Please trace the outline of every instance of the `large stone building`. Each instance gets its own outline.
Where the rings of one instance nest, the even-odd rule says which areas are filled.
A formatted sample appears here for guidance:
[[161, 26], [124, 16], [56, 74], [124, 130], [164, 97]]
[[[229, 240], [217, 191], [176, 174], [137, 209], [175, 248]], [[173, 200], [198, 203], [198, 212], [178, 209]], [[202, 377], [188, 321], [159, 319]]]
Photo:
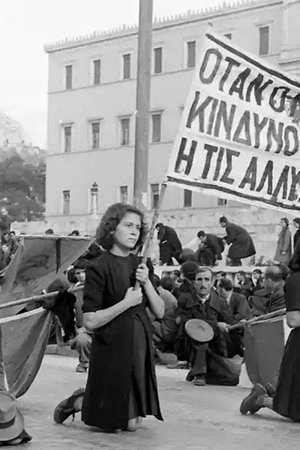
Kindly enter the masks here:
[[[49, 57], [48, 124], [48, 146], [46, 200], [47, 223], [59, 231], [67, 231], [73, 228], [89, 231], [94, 227], [97, 217], [112, 203], [118, 201], [132, 201], [133, 188], [137, 55], [137, 27], [124, 27], [119, 30], [93, 34], [47, 45], [45, 49]], [[217, 31], [246, 49], [300, 77], [300, 35], [298, 28], [300, 13], [300, 0], [259, 0], [240, 2], [198, 12], [188, 12], [184, 15], [153, 21], [153, 44], [150, 121], [149, 168], [148, 178], [149, 186], [148, 209], [153, 209], [157, 202], [159, 187], [164, 175], [197, 59], [197, 55], [203, 34], [209, 24]], [[253, 234], [261, 235], [258, 228], [263, 226], [268, 235], [272, 234], [276, 237], [274, 224], [282, 214], [260, 210], [240, 204], [172, 187], [168, 188], [162, 212], [162, 219], [177, 228], [183, 240], [187, 240], [202, 226], [219, 232], [216, 216], [224, 214], [245, 224]]]

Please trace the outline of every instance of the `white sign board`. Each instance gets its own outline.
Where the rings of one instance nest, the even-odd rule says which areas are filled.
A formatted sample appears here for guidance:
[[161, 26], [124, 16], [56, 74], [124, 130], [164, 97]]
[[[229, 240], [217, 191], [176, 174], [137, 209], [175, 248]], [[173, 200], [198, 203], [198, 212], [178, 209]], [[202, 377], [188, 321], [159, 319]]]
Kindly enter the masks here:
[[205, 36], [201, 50], [199, 60], [185, 106], [181, 123], [171, 156], [165, 182], [187, 189], [195, 190], [225, 198], [283, 210], [300, 211], [300, 156], [299, 139], [300, 81], [272, 66], [265, 61], [242, 50], [224, 37], [208, 32]]

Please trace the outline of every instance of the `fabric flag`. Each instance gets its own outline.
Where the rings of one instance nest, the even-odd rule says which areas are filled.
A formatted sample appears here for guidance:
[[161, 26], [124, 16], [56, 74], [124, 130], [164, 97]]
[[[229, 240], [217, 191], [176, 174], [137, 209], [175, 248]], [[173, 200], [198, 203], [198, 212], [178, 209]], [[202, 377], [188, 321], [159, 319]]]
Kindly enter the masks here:
[[[57, 278], [65, 279], [64, 272], [89, 246], [92, 241], [88, 238], [81, 238], [50, 236], [26, 236], [21, 237], [20, 244], [9, 265], [6, 269], [0, 283], [0, 305], [4, 303], [41, 294], [42, 290], [46, 288]], [[27, 312], [19, 313], [27, 305], [23, 304], [0, 309], [0, 389], [6, 388], [17, 397], [23, 395], [29, 388], [40, 368], [48, 340], [52, 318], [52, 313], [42, 308], [37, 308]]]
[[244, 337], [245, 343], [245, 362], [248, 375], [252, 384], [259, 383], [266, 385], [266, 383], [271, 383], [276, 386], [285, 345], [290, 330], [287, 326], [285, 316], [251, 323], [246, 325]]
[[42, 362], [49, 336], [52, 317], [52, 313], [42, 308], [39, 308], [28, 312], [10, 317], [0, 319], [0, 325], [2, 348], [2, 371], [0, 371], [0, 384], [3, 388], [4, 383], [3, 376], [3, 371], [6, 378], [7, 387], [10, 393], [17, 397], [23, 395], [28, 389], [34, 380], [37, 374]]
[[300, 211], [300, 158], [299, 135], [300, 81], [276, 67], [231, 43], [228, 39], [208, 31], [203, 38], [203, 43], [185, 106], [181, 122], [171, 155], [164, 183], [175, 185], [182, 188], [198, 191], [263, 207], [269, 207], [289, 211]]
[[[42, 290], [47, 288], [54, 279], [59, 278], [65, 279], [64, 272], [89, 246], [91, 242], [91, 238], [80, 238], [52, 236], [28, 236], [26, 235], [21, 238], [20, 244], [9, 265], [6, 269], [0, 284], [0, 304], [32, 296], [41, 294]], [[2, 309], [0, 309], [0, 318], [12, 316], [23, 309], [25, 305], [20, 305]]]

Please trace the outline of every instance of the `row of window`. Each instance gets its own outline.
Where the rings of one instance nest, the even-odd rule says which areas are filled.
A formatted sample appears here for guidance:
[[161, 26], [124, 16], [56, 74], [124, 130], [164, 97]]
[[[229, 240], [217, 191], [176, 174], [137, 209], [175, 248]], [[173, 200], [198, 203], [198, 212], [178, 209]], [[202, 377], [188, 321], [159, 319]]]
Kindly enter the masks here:
[[[269, 26], [259, 27], [259, 55], [264, 56], [269, 54], [270, 47], [269, 36]], [[196, 40], [193, 40], [185, 42], [185, 68], [191, 68], [195, 67], [196, 61]], [[132, 53], [125, 53], [121, 55], [121, 64], [120, 77], [124, 80], [132, 78]], [[160, 46], [153, 49], [153, 74], [159, 74], [163, 72], [163, 47]], [[91, 83], [98, 86], [101, 82], [101, 59], [99, 58], [92, 61], [92, 76]], [[73, 65], [68, 63], [65, 67], [65, 89], [73, 89]], [[232, 33], [224, 34], [228, 39], [232, 39]]]
[[[98, 186], [95, 182], [92, 187], [89, 191], [90, 198], [89, 199], [89, 213], [98, 213], [98, 205], [99, 197]], [[153, 184], [150, 184], [151, 200], [151, 209], [156, 209], [158, 206], [159, 197], [160, 193], [160, 185], [157, 183]], [[62, 211], [63, 215], [69, 215], [71, 211], [70, 207], [71, 205], [71, 194], [70, 190], [63, 190], [63, 206]], [[118, 201], [119, 201], [125, 204], [129, 202], [128, 186], [119, 186]], [[192, 204], [193, 202], [192, 191], [185, 189], [183, 197], [183, 207], [187, 208], [193, 206]], [[218, 199], [218, 205], [227, 205], [227, 199]]]
[[[270, 52], [270, 27], [268, 26], [262, 26], [258, 28], [259, 32], [259, 47], [258, 52], [259, 56], [265, 56], [269, 54]], [[231, 40], [232, 38], [232, 33], [229, 33], [224, 35], [226, 37]]]
[[[131, 129], [130, 130], [131, 121], [131, 117], [122, 117], [118, 119], [119, 135], [119, 144], [122, 146], [126, 146], [130, 145]], [[101, 120], [88, 121], [90, 141], [90, 145], [92, 149], [100, 149], [101, 141]], [[156, 113], [151, 114], [151, 142], [156, 143], [161, 142], [161, 132], [162, 112]], [[74, 124], [66, 124], [62, 126], [63, 134], [63, 152], [68, 153], [72, 151], [72, 136], [73, 132]]]
[[[132, 53], [125, 53], [121, 55], [121, 63], [120, 78], [124, 80], [132, 78]], [[163, 72], [163, 47], [157, 47], [153, 49], [153, 74], [159, 74]], [[191, 68], [195, 66], [196, 56], [196, 41], [187, 41], [186, 44], [186, 67]], [[99, 85], [101, 82], [101, 59], [95, 59], [92, 61], [92, 65], [91, 69], [92, 73], [91, 83], [94, 85]], [[73, 65], [68, 63], [65, 67], [65, 89], [73, 89]]]

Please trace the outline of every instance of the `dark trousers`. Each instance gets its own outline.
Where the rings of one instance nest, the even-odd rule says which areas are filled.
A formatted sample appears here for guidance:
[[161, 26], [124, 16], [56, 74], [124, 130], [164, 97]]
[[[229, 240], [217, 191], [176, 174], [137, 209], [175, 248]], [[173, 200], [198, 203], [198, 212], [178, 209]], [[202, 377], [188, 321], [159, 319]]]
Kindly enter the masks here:
[[172, 248], [169, 244], [168, 242], [165, 242], [159, 245], [160, 253], [160, 261], [163, 263], [161, 264], [173, 265], [172, 257], [175, 257], [174, 252]]
[[227, 345], [227, 352], [226, 356], [229, 358], [233, 358], [235, 355], [244, 356], [244, 351], [243, 334], [244, 333], [239, 330], [233, 330], [228, 334]]
[[[190, 354], [189, 361], [191, 365], [191, 369], [189, 373], [189, 377], [194, 377], [200, 375], [205, 375], [207, 372], [207, 357], [208, 343], [200, 343], [189, 339], [190, 347]], [[224, 352], [220, 352], [220, 349], [215, 349], [216, 354], [220, 354], [224, 357], [231, 358], [237, 354], [243, 357], [243, 346], [242, 335], [238, 330], [231, 333], [230, 334], [226, 333], [224, 337], [224, 342], [226, 349]]]
[[206, 343], [199, 343], [195, 341], [192, 341], [191, 344], [192, 349], [191, 350], [190, 360], [191, 368], [189, 375], [192, 376], [205, 375], [207, 372], [207, 354], [208, 344]]

